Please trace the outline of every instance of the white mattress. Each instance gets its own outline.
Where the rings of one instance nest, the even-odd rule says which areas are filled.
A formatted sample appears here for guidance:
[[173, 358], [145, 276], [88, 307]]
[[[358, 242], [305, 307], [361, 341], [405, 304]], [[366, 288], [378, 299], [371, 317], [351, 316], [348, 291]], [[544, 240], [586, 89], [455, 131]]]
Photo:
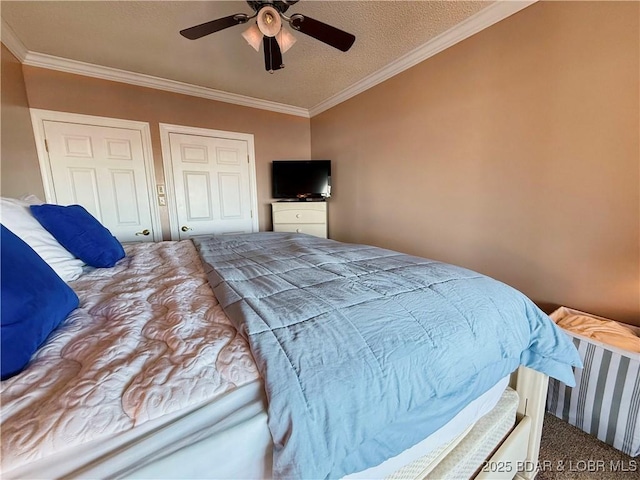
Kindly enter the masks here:
[[439, 462], [434, 461], [433, 455], [425, 456], [413, 463], [408, 467], [421, 469], [418, 475], [408, 476], [409, 468], [403, 469], [390, 480], [413, 478], [422, 479], [426, 477], [443, 480], [457, 480], [467, 478], [473, 478], [478, 472], [483, 464], [499, 446], [515, 425], [517, 409], [519, 404], [519, 398], [517, 392], [511, 389], [507, 388], [494, 408], [480, 419], [460, 440], [449, 446], [446, 458]]
[[451, 420], [424, 440], [400, 454], [386, 461], [379, 465], [355, 474], [349, 475], [344, 478], [355, 479], [365, 479], [386, 478], [391, 476], [403, 467], [441, 448], [445, 449], [447, 445], [453, 443], [450, 447], [453, 448], [457, 442], [462, 440], [474, 424], [496, 406], [509, 383], [509, 375], [501, 380], [485, 393], [470, 403]]
[[78, 294], [81, 304], [37, 353], [23, 373], [0, 383], [2, 406], [2, 471], [5, 476], [23, 476], [22, 466], [68, 452], [72, 463], [87, 459], [76, 457], [73, 452], [84, 452], [93, 445], [116, 445], [122, 438], [130, 439], [128, 432], [145, 430], [190, 411], [240, 386], [256, 381], [259, 376], [247, 343], [237, 332], [224, 314], [207, 282], [202, 265], [192, 243], [188, 241], [128, 245], [126, 258], [110, 269], [94, 269], [70, 284]]
[[[25, 372], [1, 383], [2, 415], [2, 477], [7, 478], [61, 477], [66, 476], [92, 478], [133, 476], [137, 478], [270, 478], [272, 449], [267, 423], [266, 406], [262, 384], [245, 340], [232, 327], [207, 284], [201, 265], [191, 241], [127, 245], [127, 258], [112, 269], [91, 271], [72, 284], [81, 299], [81, 306], [36, 355]], [[507, 384], [505, 379], [464, 409], [453, 420], [418, 445], [372, 469], [349, 478], [381, 478], [456, 437], [496, 404]]]

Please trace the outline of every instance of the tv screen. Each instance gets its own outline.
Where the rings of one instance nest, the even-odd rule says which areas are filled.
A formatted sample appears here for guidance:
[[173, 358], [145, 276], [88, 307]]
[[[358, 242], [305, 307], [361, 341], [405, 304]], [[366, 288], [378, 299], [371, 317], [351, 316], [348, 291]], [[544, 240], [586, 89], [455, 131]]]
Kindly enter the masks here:
[[313, 198], [326, 198], [330, 196], [331, 188], [331, 160], [315, 160], [297, 161], [273, 161], [272, 166], [273, 198], [287, 198], [291, 199], [296, 198], [300, 199]]

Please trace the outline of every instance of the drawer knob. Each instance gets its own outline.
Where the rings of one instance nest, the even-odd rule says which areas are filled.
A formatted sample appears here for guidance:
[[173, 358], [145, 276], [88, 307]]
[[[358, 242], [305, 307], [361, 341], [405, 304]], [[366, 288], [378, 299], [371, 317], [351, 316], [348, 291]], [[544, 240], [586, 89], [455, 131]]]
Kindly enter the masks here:
[[299, 218], [297, 219], [301, 218], [302, 215], [299, 213], [297, 215], [296, 213], [296, 218]]
[[301, 233], [301, 229], [296, 229], [296, 233]]

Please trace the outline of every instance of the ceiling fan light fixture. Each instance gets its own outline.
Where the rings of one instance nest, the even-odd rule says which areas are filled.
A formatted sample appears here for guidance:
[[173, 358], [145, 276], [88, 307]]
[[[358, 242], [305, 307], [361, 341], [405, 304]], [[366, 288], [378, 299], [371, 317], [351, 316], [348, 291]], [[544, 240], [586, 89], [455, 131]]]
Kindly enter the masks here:
[[290, 6], [298, 2], [298, 0], [247, 0], [248, 5], [255, 13], [250, 16], [244, 13], [235, 14], [213, 20], [181, 30], [179, 34], [190, 40], [195, 40], [240, 24], [246, 23], [251, 19], [256, 19], [255, 23], [242, 33], [243, 37], [256, 51], [260, 51], [260, 42], [265, 56], [265, 69], [270, 72], [284, 68], [282, 55], [296, 43], [296, 39], [282, 23], [287, 22], [291, 28], [326, 44], [343, 52], [348, 51], [356, 40], [354, 35], [312, 18], [298, 13], [288, 16], [284, 14]]
[[282, 21], [279, 13], [274, 7], [268, 6], [263, 6], [260, 10], [257, 16], [257, 24], [259, 29], [265, 36], [274, 37], [280, 32], [282, 25]]
[[263, 34], [255, 23], [253, 25], [243, 32], [242, 35], [249, 45], [259, 52], [260, 47], [262, 43]]
[[293, 46], [297, 40], [290, 32], [283, 27], [280, 31], [276, 36], [276, 40], [280, 48], [281, 52], [283, 54], [289, 50]]

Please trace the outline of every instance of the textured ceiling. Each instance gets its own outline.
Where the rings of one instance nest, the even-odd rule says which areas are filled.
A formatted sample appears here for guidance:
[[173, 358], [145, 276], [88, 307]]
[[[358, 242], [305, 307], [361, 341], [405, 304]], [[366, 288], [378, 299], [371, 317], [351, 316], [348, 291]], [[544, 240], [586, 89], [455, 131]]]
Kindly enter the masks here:
[[41, 53], [154, 76], [305, 108], [311, 108], [385, 66], [484, 8], [493, 2], [463, 1], [325, 1], [303, 0], [290, 8], [286, 14], [301, 13], [355, 34], [357, 40], [350, 51], [343, 53], [299, 32], [293, 32], [298, 41], [284, 56], [285, 68], [272, 74], [265, 71], [262, 51], [257, 54], [240, 36], [247, 25], [239, 25], [194, 41], [188, 40], [178, 34], [179, 30], [214, 19], [236, 13], [252, 13], [245, 1], [140, 1], [1, 1], [1, 15], [29, 51]]

